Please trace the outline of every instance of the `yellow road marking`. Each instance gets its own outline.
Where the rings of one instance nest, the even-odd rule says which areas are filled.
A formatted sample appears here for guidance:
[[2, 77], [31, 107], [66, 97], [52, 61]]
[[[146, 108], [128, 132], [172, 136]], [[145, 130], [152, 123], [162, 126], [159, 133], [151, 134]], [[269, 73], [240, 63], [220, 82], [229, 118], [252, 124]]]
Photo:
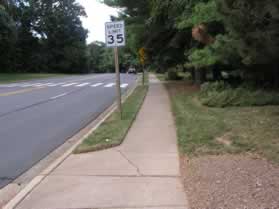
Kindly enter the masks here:
[[14, 95], [24, 93], [30, 92], [34, 90], [37, 90], [45, 88], [46, 87], [42, 87], [38, 88], [30, 88], [16, 91], [4, 93], [0, 94], [0, 97], [2, 97]]

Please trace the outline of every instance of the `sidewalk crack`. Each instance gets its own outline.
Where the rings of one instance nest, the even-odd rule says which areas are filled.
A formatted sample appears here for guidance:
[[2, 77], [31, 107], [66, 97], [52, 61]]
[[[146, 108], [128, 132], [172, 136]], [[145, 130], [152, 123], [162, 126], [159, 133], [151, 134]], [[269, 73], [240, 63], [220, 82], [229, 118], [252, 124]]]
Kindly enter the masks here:
[[137, 165], [132, 162], [123, 152], [120, 151], [122, 150], [117, 150], [123, 158], [127, 160], [129, 164], [135, 168], [136, 169], [139, 176], [143, 176], [143, 175], [140, 171], [140, 170], [137, 166]]

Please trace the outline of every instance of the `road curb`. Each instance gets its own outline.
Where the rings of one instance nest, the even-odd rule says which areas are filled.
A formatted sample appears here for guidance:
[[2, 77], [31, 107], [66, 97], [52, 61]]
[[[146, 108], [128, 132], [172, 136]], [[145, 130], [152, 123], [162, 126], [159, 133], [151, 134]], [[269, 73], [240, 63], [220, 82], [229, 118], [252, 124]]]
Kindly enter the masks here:
[[[38, 175], [33, 178], [20, 192], [5, 205], [2, 209], [14, 209], [23, 201], [25, 197], [33, 191], [50, 173], [67, 159], [73, 152], [78, 145], [82, 143], [84, 139], [85, 139], [91, 134], [117, 109], [117, 102], [115, 102], [102, 113], [93, 121], [80, 131], [72, 137], [66, 141], [72, 141], [77, 140], [77, 142], [72, 145], [63, 155], [58, 158], [53, 162], [45, 169]], [[138, 78], [135, 85], [122, 96], [123, 103], [134, 91], [139, 84], [139, 78]]]

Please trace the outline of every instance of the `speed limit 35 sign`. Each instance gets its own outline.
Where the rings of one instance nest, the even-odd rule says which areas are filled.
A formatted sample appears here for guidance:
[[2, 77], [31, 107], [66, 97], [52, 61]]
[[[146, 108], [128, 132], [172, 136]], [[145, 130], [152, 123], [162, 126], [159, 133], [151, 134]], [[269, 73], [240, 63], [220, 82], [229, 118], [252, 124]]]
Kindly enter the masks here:
[[122, 112], [121, 85], [121, 81], [119, 63], [118, 47], [125, 46], [125, 26], [124, 21], [115, 21], [113, 22], [109, 22], [105, 24], [105, 28], [106, 44], [107, 47], [113, 47], [114, 49], [115, 66], [116, 78], [117, 101], [118, 110], [119, 111], [121, 120], [122, 120]]
[[116, 47], [125, 46], [125, 25], [124, 21], [117, 21], [113, 22], [108, 22], [105, 24], [106, 32], [106, 46], [109, 47]]

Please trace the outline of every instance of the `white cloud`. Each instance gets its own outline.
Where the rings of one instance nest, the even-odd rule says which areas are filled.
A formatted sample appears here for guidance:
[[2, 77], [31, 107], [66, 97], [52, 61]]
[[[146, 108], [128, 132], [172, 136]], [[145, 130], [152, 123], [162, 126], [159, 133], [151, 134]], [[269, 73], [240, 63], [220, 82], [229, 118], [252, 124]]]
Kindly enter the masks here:
[[89, 30], [89, 32], [87, 42], [90, 43], [97, 40], [100, 41], [105, 41], [105, 22], [111, 21], [110, 20], [110, 14], [115, 16], [119, 13], [117, 13], [117, 9], [109, 7], [108, 6], [101, 3], [96, 0], [77, 0], [85, 9], [88, 17], [86, 18], [82, 18], [83, 24], [84, 27]]

